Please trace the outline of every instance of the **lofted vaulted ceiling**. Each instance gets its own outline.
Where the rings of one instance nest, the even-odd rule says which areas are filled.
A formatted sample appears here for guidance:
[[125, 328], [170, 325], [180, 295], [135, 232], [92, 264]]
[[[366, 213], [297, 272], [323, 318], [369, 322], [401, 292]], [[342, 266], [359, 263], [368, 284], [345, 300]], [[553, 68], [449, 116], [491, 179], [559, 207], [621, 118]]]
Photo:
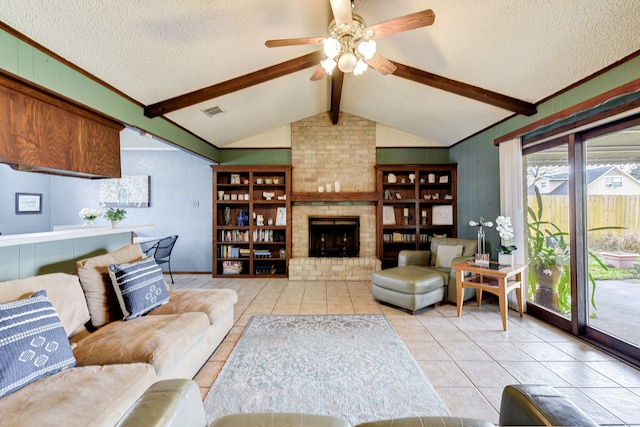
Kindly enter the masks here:
[[[363, 76], [345, 75], [341, 82], [336, 73], [319, 81], [310, 81], [319, 59], [313, 55], [321, 46], [311, 45], [266, 48], [265, 40], [305, 37], [325, 37], [332, 14], [329, 0], [134, 0], [120, 1], [88, 0], [0, 0], [0, 20], [6, 25], [115, 88], [146, 107], [147, 115], [162, 115], [216, 147], [263, 146], [259, 136], [284, 127], [289, 123], [336, 108], [337, 82], [340, 111], [356, 115], [412, 136], [412, 144], [426, 146], [449, 146], [516, 113], [531, 114], [536, 103], [640, 50], [640, 10], [637, 0], [431, 0], [355, 0], [354, 12], [363, 17], [368, 26], [430, 8], [436, 14], [434, 24], [377, 39], [377, 51], [399, 67], [394, 74], [384, 76], [370, 68]], [[166, 101], [207, 88], [216, 96], [195, 103], [191, 98], [174, 111], [164, 113], [153, 106], [166, 105]], [[201, 111], [218, 106], [225, 112], [209, 117]], [[292, 69], [279, 76], [280, 65], [291, 60]], [[277, 146], [288, 146], [286, 137], [274, 142]]]

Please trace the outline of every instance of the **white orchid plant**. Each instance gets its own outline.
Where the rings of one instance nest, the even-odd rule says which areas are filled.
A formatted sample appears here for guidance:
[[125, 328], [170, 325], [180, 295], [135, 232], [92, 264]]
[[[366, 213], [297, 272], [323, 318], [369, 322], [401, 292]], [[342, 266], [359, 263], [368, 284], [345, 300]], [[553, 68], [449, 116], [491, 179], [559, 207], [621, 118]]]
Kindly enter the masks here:
[[88, 221], [94, 220], [98, 217], [102, 216], [103, 212], [99, 210], [91, 208], [84, 208], [79, 212], [79, 216]]
[[496, 230], [498, 231], [501, 241], [500, 252], [504, 254], [510, 254], [518, 248], [513, 244], [514, 232], [510, 217], [502, 216], [503, 215], [496, 217]]

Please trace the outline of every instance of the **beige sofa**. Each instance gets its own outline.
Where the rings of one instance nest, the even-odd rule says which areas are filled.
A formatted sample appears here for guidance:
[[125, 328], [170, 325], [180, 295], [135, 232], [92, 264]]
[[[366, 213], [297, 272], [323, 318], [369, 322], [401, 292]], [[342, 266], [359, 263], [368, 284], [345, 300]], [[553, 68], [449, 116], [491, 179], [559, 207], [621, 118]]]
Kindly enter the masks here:
[[209, 290], [169, 290], [169, 302], [140, 317], [125, 321], [113, 306], [115, 295], [105, 270], [110, 263], [128, 262], [143, 257], [139, 245], [131, 245], [112, 253], [80, 261], [78, 265], [78, 276], [61, 273], [55, 273], [0, 283], [0, 303], [29, 297], [34, 292], [44, 289], [58, 315], [71, 344], [76, 362], [75, 366], [36, 380], [15, 391], [0, 398], [0, 417], [3, 425], [20, 426], [47, 425], [84, 426], [113, 426], [150, 385], [161, 379], [193, 378], [233, 326], [233, 308], [237, 300], [236, 292], [227, 289]]

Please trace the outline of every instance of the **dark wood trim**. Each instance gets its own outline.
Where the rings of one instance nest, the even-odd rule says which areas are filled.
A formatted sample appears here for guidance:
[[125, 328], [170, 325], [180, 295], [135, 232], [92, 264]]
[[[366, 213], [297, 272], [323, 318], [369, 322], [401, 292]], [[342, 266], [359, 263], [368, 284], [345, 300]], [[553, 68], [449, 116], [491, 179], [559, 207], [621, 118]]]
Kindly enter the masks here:
[[223, 82], [153, 104], [144, 107], [144, 115], [150, 118], [157, 117], [198, 103], [206, 101], [256, 85], [286, 75], [317, 65], [320, 61], [322, 57], [322, 51], [316, 51], [309, 54], [278, 64]]
[[[532, 132], [538, 129], [551, 124], [559, 120], [565, 119], [579, 112], [594, 108], [616, 97], [632, 93], [640, 90], [640, 78], [608, 91], [589, 99], [546, 117], [508, 133], [494, 140], [494, 146], [499, 144]], [[629, 108], [628, 104], [625, 109]], [[589, 121], [594, 120], [590, 118]]]
[[343, 201], [352, 202], [356, 201], [375, 202], [377, 201], [379, 196], [377, 192], [303, 192], [291, 193], [291, 198], [292, 202], [339, 202]]
[[396, 67], [393, 75], [452, 93], [504, 109], [528, 116], [538, 113], [535, 104], [520, 100], [472, 85], [457, 81], [402, 64], [391, 61]]
[[331, 107], [330, 111], [331, 117], [331, 121], [333, 125], [337, 125], [339, 121], [339, 117], [344, 75], [345, 74], [341, 71], [337, 69], [332, 73], [331, 84]]

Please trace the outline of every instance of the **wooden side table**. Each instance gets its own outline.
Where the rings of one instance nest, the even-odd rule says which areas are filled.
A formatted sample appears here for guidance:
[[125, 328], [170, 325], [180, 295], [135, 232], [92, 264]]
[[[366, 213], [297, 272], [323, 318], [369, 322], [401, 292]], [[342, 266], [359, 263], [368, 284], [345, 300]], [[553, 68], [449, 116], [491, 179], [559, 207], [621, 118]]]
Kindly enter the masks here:
[[491, 262], [489, 266], [477, 266], [473, 260], [453, 265], [453, 268], [456, 272], [457, 300], [457, 316], [461, 316], [463, 301], [463, 288], [472, 288], [476, 289], [477, 306], [481, 306], [482, 292], [486, 291], [498, 296], [501, 316], [504, 330], [507, 331], [507, 319], [508, 311], [507, 296], [511, 291], [515, 289], [517, 298], [519, 314], [523, 318], [524, 296], [522, 290], [522, 278], [528, 266], [524, 265], [503, 266], [495, 262]]

